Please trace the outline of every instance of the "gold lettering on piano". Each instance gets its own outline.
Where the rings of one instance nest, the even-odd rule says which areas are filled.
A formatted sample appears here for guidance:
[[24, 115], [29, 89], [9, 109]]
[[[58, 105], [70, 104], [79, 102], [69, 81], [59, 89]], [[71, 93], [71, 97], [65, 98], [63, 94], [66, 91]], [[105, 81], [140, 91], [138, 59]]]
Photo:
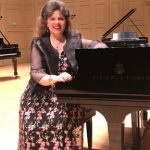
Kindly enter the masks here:
[[138, 81], [145, 81], [143, 80], [148, 81], [150, 80], [150, 76], [146, 75], [94, 75], [90, 78], [93, 80], [107, 80], [105, 81], [110, 80], [118, 80], [123, 81], [123, 80]]

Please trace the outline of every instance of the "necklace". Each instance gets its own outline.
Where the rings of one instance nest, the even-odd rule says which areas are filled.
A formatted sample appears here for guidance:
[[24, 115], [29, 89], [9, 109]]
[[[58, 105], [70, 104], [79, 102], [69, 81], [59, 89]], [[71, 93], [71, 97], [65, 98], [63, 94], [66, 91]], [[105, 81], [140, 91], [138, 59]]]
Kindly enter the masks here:
[[51, 45], [52, 45], [54, 49], [58, 52], [59, 56], [61, 55], [64, 50], [64, 46], [66, 43], [66, 38], [62, 36], [58, 37], [58, 38], [54, 36], [51, 35], [50, 38]]
[[58, 50], [61, 44], [61, 42], [59, 40], [57, 44], [55, 44], [56, 46], [57, 51]]
[[51, 43], [54, 48], [59, 52], [59, 51], [62, 52], [65, 44], [66, 42], [66, 40], [60, 41], [52, 39], [51, 38]]

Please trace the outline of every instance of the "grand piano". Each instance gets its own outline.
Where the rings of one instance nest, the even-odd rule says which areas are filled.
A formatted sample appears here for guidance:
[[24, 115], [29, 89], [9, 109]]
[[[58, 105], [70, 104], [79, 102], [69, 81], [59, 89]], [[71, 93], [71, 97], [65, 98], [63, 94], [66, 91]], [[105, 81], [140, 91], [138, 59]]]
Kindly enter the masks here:
[[[76, 49], [75, 53], [79, 68], [77, 77], [72, 81], [68, 83], [56, 85], [56, 90], [60, 103], [65, 103], [80, 104], [87, 108], [96, 110], [100, 112], [105, 118], [108, 124], [109, 144], [108, 150], [124, 150], [126, 149], [124, 141], [124, 124], [123, 122], [126, 116], [131, 113], [133, 118], [132, 123], [134, 125], [133, 132], [136, 134], [133, 134], [133, 140], [130, 149], [135, 150], [140, 150], [142, 147], [143, 137], [139, 131], [139, 125], [137, 120], [139, 119], [139, 111], [144, 111], [150, 109], [150, 63], [149, 59], [150, 53], [150, 48], [147, 37], [136, 37], [135, 33], [129, 32], [124, 33], [119, 33], [112, 36], [115, 36], [111, 39], [107, 39], [103, 38], [103, 42], [105, 42], [108, 46], [108, 48], [88, 49]], [[107, 32], [111, 32], [116, 27], [129, 17], [129, 16], [135, 12], [135, 9], [133, 9], [128, 13]]]
[[[14, 75], [16, 79], [18, 77], [17, 66], [17, 57], [20, 57], [21, 55], [21, 53], [18, 48], [18, 44], [10, 44], [10, 43], [1, 31], [0, 32], [0, 36], [1, 34], [0, 39], [0, 60], [7, 59], [12, 59], [13, 66], [14, 70]], [[5, 39], [5, 43], [4, 41]], [[6, 43], [7, 41], [7, 45]]]

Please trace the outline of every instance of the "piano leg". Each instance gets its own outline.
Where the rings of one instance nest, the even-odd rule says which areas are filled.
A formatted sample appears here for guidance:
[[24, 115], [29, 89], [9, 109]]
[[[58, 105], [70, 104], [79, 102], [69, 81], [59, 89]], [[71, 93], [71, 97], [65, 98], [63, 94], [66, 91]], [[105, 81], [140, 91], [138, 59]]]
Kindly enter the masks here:
[[140, 149], [141, 145], [140, 142], [141, 138], [140, 133], [140, 119], [139, 121], [140, 117], [140, 112], [138, 111], [131, 113], [132, 125], [132, 148], [130, 149], [135, 150], [136, 150]]
[[[133, 141], [132, 150], [141, 150], [141, 149], [143, 145], [143, 141], [148, 130], [149, 130], [150, 124], [150, 120], [148, 120], [147, 111], [137, 111], [133, 113], [132, 112], [131, 118], [132, 116], [132, 135]], [[144, 130], [143, 134], [141, 134], [140, 129], [143, 128]], [[140, 125], [141, 122], [141, 127]]]
[[85, 122], [86, 123], [87, 133], [88, 149], [91, 150], [92, 150], [92, 117], [96, 115], [96, 111], [91, 109], [89, 109], [86, 114], [85, 117], [84, 123]]
[[92, 118], [90, 119], [86, 122], [87, 134], [88, 148], [90, 150], [92, 150]]
[[[89, 107], [94, 109], [100, 112], [105, 118], [107, 122], [108, 126], [109, 143], [109, 150], [123, 150], [124, 144], [124, 125], [123, 120], [124, 120], [126, 115], [128, 111], [125, 107], [125, 109], [116, 107], [114, 106], [115, 107], [110, 107], [99, 105], [95, 106], [94, 104], [94, 106], [90, 105]], [[85, 106], [88, 107], [88, 105]]]
[[141, 120], [141, 127], [146, 127], [148, 120], [148, 112], [146, 111], [141, 111], [141, 118], [140, 116]]
[[[110, 106], [99, 105], [95, 106], [96, 105], [90, 105], [89, 107], [94, 109], [100, 112], [105, 118], [107, 122], [108, 126], [109, 143], [109, 145], [108, 149], [111, 150], [124, 150], [125, 146], [124, 137], [124, 124], [123, 122], [127, 114], [129, 114], [129, 112], [134, 111], [134, 109], [129, 107], [130, 108], [126, 107]], [[88, 105], [85, 106], [88, 107]]]
[[112, 150], [123, 150], [124, 144], [124, 123], [109, 123], [108, 121], [108, 125], [109, 139], [109, 145], [110, 145], [109, 149]]
[[15, 78], [16, 78], [20, 77], [18, 76], [17, 67], [17, 58], [15, 57], [16, 58], [12, 58], [12, 61], [14, 70], [14, 74]]

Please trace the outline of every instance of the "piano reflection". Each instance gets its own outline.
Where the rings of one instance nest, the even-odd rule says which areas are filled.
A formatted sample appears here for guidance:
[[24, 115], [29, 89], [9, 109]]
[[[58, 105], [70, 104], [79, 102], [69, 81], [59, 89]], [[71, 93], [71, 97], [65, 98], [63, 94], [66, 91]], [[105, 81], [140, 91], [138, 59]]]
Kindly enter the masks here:
[[[109, 47], [105, 49], [100, 48], [98, 49], [76, 49], [75, 54], [78, 64], [79, 68], [77, 77], [69, 83], [57, 84], [56, 89], [57, 94], [61, 103], [68, 102], [66, 103], [80, 104], [87, 108], [94, 109], [98, 111], [103, 114], [108, 124], [109, 142], [109, 150], [121, 150], [125, 149], [123, 126], [124, 126], [123, 122], [127, 114], [140, 111], [141, 110], [146, 110], [150, 108], [150, 63], [149, 59], [150, 55], [150, 49], [147, 37], [137, 37], [136, 32], [124, 32], [120, 33], [114, 33], [113, 38], [105, 39], [106, 33], [103, 40]], [[137, 122], [134, 129], [138, 132], [133, 132], [133, 139], [130, 148], [136, 150], [140, 149], [142, 146], [142, 142], [143, 138], [139, 134], [139, 122]], [[113, 30], [133, 13], [136, 9], [133, 9], [119, 21], [117, 23], [109, 32]]]
[[[0, 60], [5, 59], [12, 59], [13, 66], [14, 70], [14, 75], [17, 79], [18, 76], [17, 67], [17, 57], [20, 57], [21, 55], [21, 53], [18, 48], [18, 44], [10, 44], [10, 43], [1, 31], [0, 32], [0, 33], [2, 37], [1, 39], [0, 37]], [[4, 43], [4, 39], [7, 43], [7, 44]]]

